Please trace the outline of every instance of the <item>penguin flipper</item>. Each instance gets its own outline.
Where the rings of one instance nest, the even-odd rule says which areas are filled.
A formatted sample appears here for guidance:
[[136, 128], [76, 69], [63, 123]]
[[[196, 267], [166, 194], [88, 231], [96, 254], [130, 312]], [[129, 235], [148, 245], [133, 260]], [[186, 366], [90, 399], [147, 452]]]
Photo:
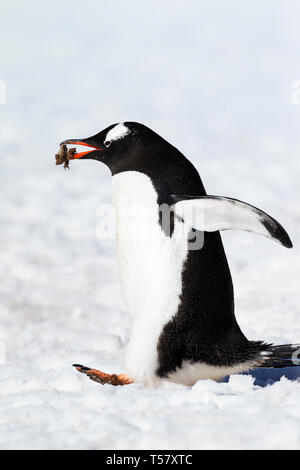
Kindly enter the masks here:
[[253, 232], [270, 238], [278, 242], [288, 248], [292, 248], [292, 243], [285, 229], [273, 218], [261, 210], [245, 202], [231, 198], [219, 196], [205, 196], [171, 195], [174, 202], [173, 209], [176, 216], [182, 219], [193, 228], [201, 231], [205, 231], [209, 232], [232, 229], [239, 229]]
[[90, 379], [99, 383], [103, 385], [107, 383], [116, 386], [120, 386], [127, 385], [134, 382], [125, 374], [108, 374], [101, 371], [77, 364], [72, 364], [78, 371], [87, 375]]

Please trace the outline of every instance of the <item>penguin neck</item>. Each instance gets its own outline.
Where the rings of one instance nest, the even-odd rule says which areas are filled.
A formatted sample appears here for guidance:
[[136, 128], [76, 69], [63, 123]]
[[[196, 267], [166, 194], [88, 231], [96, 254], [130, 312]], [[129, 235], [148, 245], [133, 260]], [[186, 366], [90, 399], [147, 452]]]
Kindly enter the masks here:
[[170, 145], [162, 148], [153, 148], [149, 149], [143, 153], [132, 153], [126, 160], [126, 165], [120, 161], [112, 165], [110, 169], [113, 177], [118, 174], [126, 172], [133, 172], [140, 173], [150, 178], [158, 196], [158, 204], [170, 203], [170, 194], [185, 194], [199, 196], [206, 195], [206, 191], [199, 175], [196, 169], [190, 161], [186, 158], [175, 148]]

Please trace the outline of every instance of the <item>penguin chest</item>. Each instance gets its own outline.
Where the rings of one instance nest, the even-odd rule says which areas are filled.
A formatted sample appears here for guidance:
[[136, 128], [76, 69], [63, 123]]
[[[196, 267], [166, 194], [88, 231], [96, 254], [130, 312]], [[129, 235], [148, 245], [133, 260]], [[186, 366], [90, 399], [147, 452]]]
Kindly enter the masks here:
[[159, 207], [157, 201], [157, 193], [149, 177], [142, 173], [130, 171], [117, 174], [113, 176], [113, 202], [116, 210], [117, 226], [117, 243], [119, 267], [122, 291], [130, 314], [134, 317], [143, 313], [152, 317], [156, 314], [163, 317], [167, 320], [176, 312], [181, 292], [181, 277], [183, 265], [187, 255], [187, 239], [188, 231], [182, 222], [176, 221], [172, 236], [166, 235], [162, 229], [159, 220]]
[[176, 313], [178, 309], [182, 287], [182, 272], [188, 249], [188, 235], [189, 229], [182, 222], [175, 220], [172, 236], [166, 235], [159, 222], [159, 208], [157, 200], [158, 195], [149, 177], [142, 173], [129, 171], [113, 175], [113, 202], [116, 212], [118, 259], [122, 293], [128, 310], [134, 320], [132, 334], [128, 351], [128, 371], [135, 380], [145, 381], [154, 374], [157, 367], [157, 345], [159, 336], [164, 326]]

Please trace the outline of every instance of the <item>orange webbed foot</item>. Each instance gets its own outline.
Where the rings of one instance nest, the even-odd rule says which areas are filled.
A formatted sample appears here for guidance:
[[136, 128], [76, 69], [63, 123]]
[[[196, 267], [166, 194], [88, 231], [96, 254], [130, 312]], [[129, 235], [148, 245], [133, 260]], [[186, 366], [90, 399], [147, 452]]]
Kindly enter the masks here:
[[115, 386], [119, 386], [128, 385], [134, 382], [125, 374], [108, 374], [98, 370], [83, 366], [79, 364], [72, 364], [78, 371], [87, 375], [90, 379], [99, 383], [104, 384], [108, 383]]

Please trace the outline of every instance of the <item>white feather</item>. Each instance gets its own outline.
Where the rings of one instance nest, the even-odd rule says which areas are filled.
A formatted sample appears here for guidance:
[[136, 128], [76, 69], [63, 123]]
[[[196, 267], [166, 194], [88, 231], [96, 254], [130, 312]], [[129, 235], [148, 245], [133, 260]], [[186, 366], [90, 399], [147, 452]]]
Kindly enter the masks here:
[[230, 229], [239, 229], [254, 232], [266, 236], [270, 238], [274, 238], [262, 222], [267, 219], [272, 226], [277, 223], [263, 212], [256, 208], [244, 202], [228, 198], [214, 196], [212, 197], [208, 196], [202, 198], [182, 200], [176, 203], [174, 207], [176, 215], [184, 219], [190, 226], [199, 230], [209, 232]]
[[231, 366], [226, 366], [222, 367], [209, 365], [204, 363], [194, 363], [187, 361], [183, 361], [182, 367], [177, 369], [174, 373], [169, 374], [168, 379], [173, 382], [190, 386], [194, 385], [198, 380], [209, 379], [217, 381], [224, 377], [228, 375], [235, 374], [245, 371], [248, 371], [256, 365], [256, 361], [250, 361], [238, 364]]
[[128, 310], [133, 319], [133, 326], [126, 359], [127, 373], [136, 381], [152, 385], [158, 380], [155, 371], [158, 365], [157, 348], [158, 339], [164, 325], [176, 314], [179, 304], [182, 285], [181, 276], [183, 265], [187, 256], [187, 242], [189, 227], [181, 222], [176, 222], [172, 238], [165, 235], [160, 226], [156, 191], [149, 177], [142, 173], [129, 171], [118, 174], [112, 177], [113, 193], [113, 202], [116, 209], [117, 219], [117, 227], [119, 268], [123, 295]]
[[119, 123], [111, 129], [108, 132], [105, 138], [105, 141], [114, 141], [120, 139], [124, 137], [130, 133], [130, 129], [122, 123]]

